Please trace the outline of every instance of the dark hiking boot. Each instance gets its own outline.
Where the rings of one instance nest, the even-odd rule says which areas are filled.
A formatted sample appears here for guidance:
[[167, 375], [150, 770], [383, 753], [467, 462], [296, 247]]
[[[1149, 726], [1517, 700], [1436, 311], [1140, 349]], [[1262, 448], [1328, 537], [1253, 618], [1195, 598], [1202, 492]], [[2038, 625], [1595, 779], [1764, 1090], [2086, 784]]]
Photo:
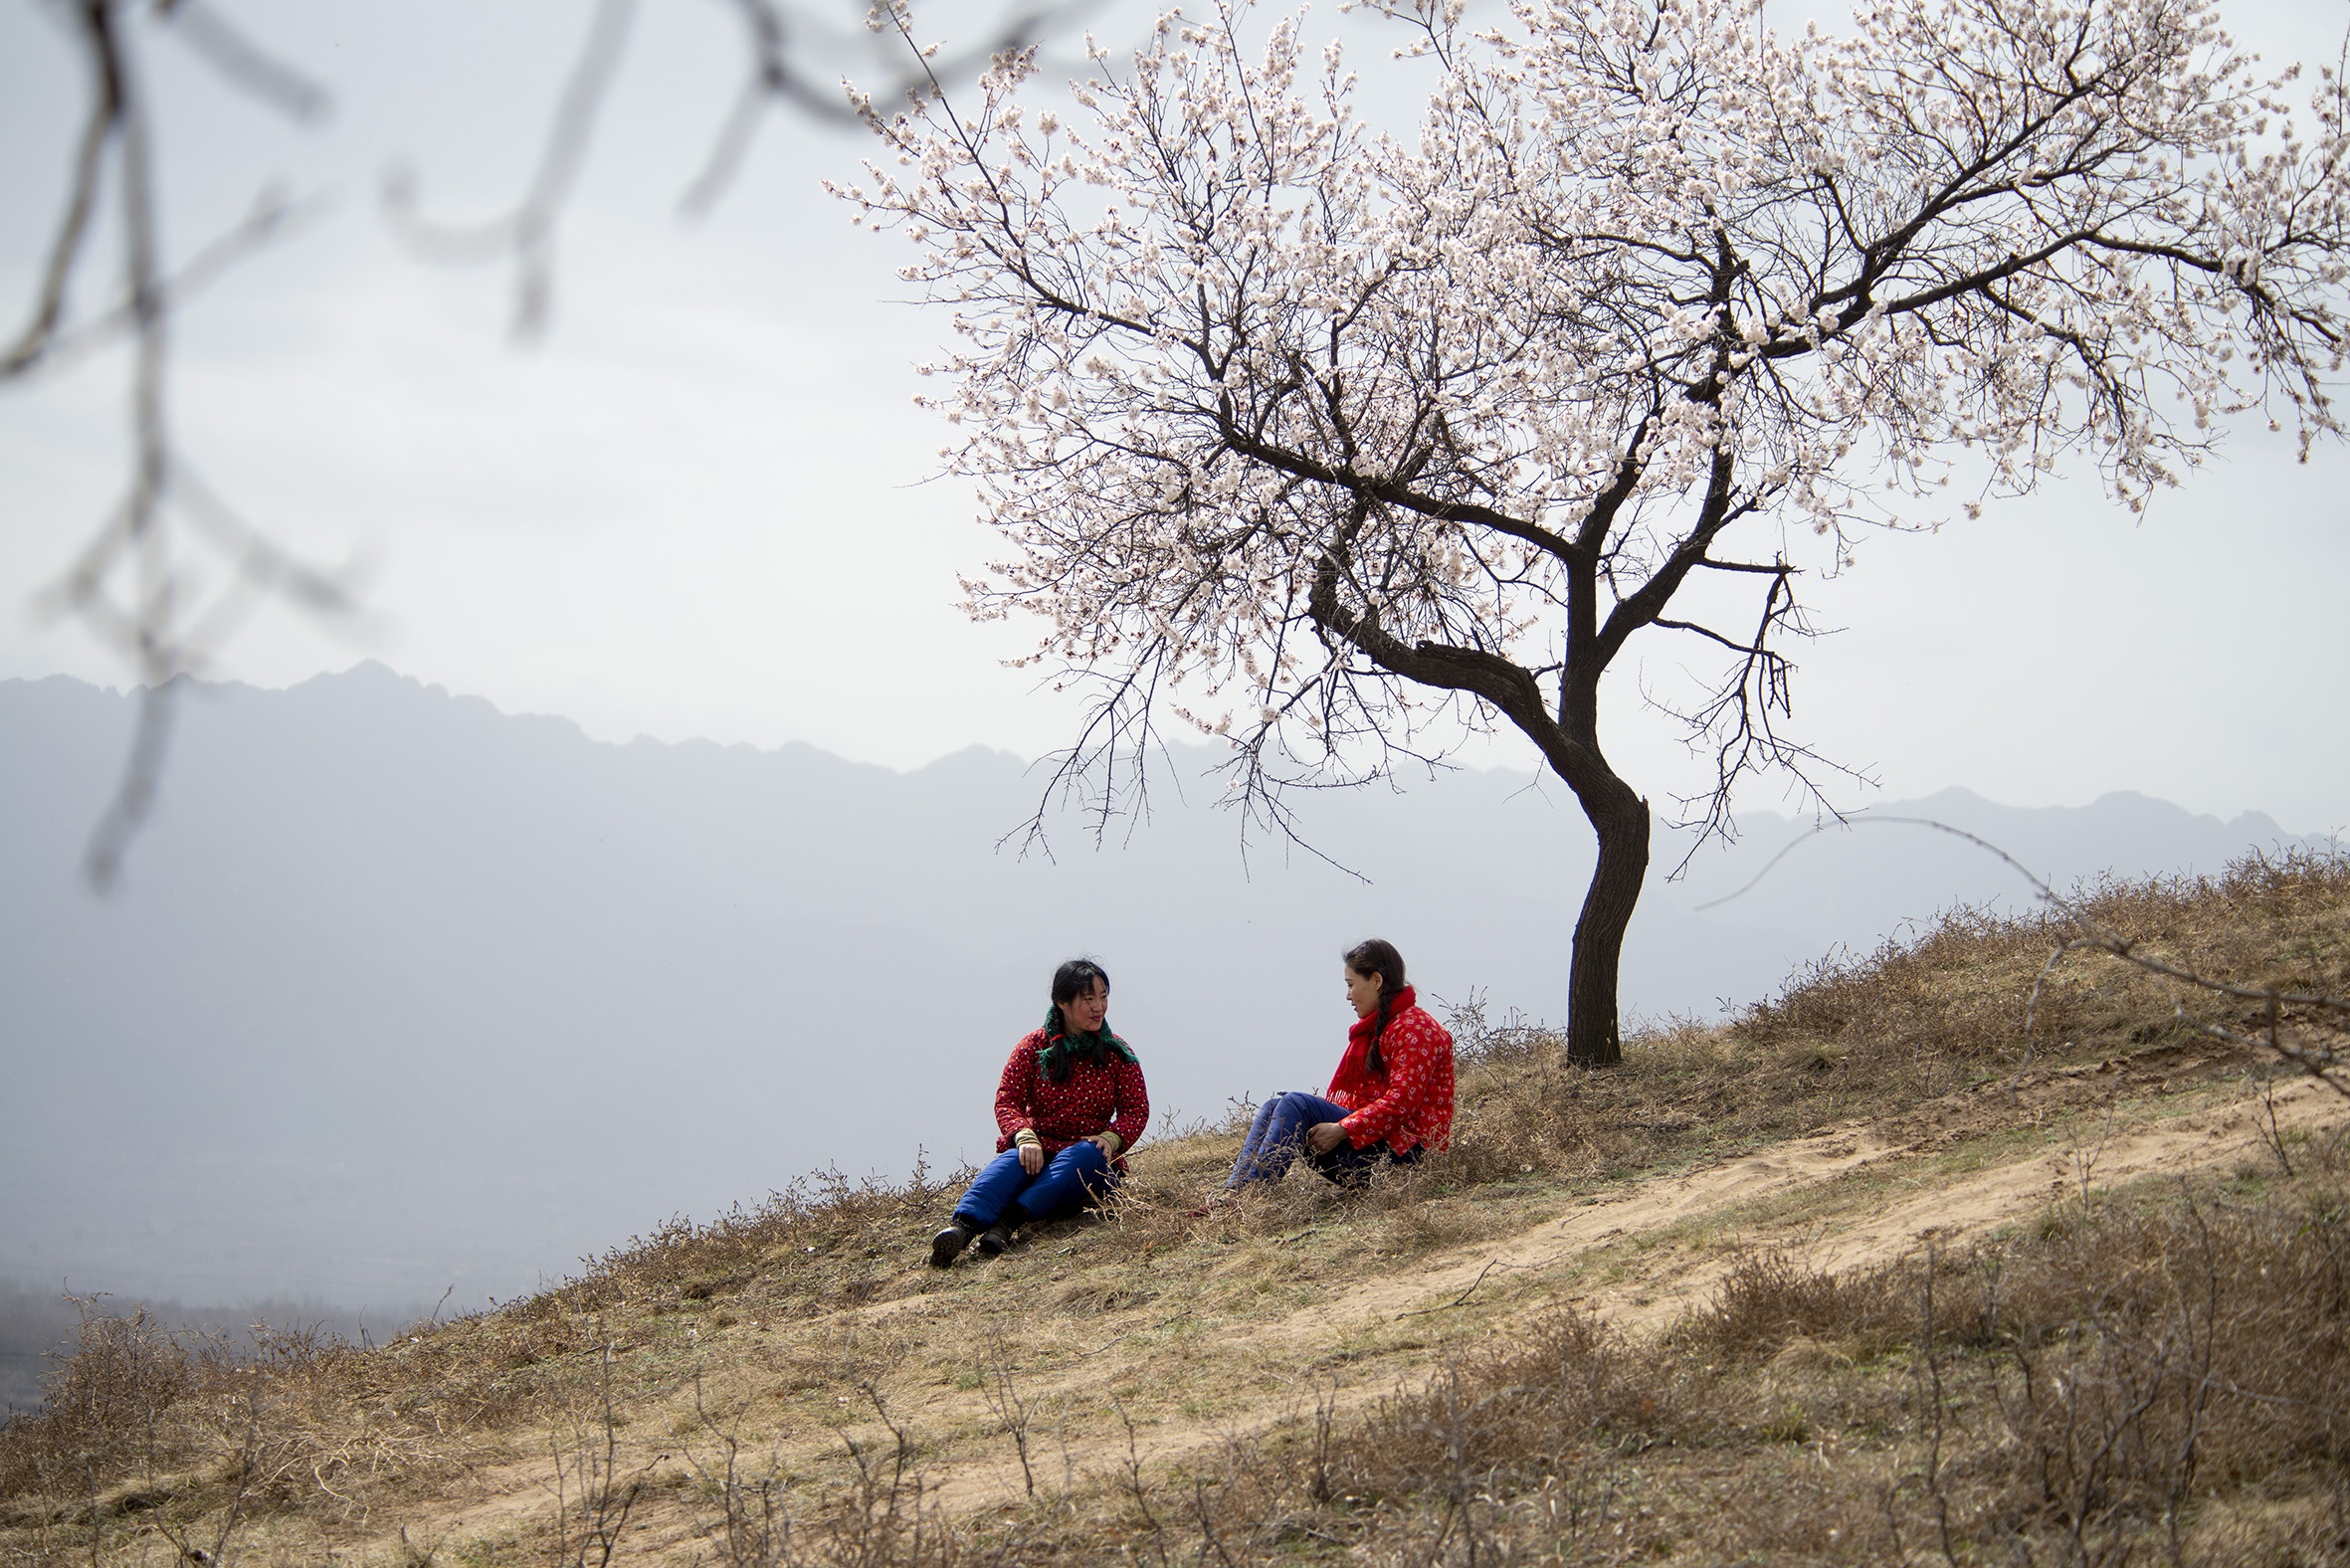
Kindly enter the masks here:
[[1027, 1211], [1018, 1203], [1013, 1203], [1003, 1215], [978, 1238], [979, 1251], [990, 1257], [999, 1256], [1011, 1247], [1017, 1228], [1029, 1218]]
[[973, 1238], [973, 1231], [959, 1217], [935, 1234], [931, 1244], [930, 1265], [935, 1268], [944, 1269], [951, 1266]]

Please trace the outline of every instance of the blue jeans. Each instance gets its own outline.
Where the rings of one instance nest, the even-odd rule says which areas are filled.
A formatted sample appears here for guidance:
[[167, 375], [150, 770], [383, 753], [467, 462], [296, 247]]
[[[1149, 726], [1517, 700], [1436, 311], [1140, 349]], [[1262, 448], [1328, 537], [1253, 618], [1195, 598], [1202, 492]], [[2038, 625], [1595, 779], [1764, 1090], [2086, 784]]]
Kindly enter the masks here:
[[1018, 1147], [997, 1154], [973, 1181], [954, 1211], [955, 1217], [976, 1231], [992, 1226], [1017, 1202], [1030, 1219], [1047, 1220], [1077, 1208], [1089, 1198], [1100, 1199], [1121, 1179], [1098, 1144], [1082, 1139], [1051, 1157], [1033, 1177], [1022, 1168]]
[[[1362, 1149], [1345, 1140], [1326, 1155], [1305, 1148], [1305, 1134], [1315, 1124], [1343, 1120], [1348, 1110], [1323, 1097], [1299, 1091], [1288, 1091], [1262, 1102], [1226, 1186], [1234, 1190], [1254, 1181], [1275, 1181], [1285, 1174], [1296, 1155], [1302, 1151], [1310, 1164], [1329, 1180], [1348, 1187], [1361, 1185], [1382, 1156], [1391, 1154], [1384, 1139]], [[1421, 1151], [1417, 1147], [1403, 1155], [1392, 1156], [1398, 1162], [1416, 1161]]]

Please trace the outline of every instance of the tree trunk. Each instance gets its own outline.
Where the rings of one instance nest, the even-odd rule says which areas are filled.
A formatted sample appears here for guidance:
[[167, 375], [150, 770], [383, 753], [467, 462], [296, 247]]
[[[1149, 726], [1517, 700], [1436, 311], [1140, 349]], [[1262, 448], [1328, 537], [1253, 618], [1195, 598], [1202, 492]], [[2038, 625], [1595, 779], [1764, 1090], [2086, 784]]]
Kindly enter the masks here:
[[1649, 860], [1651, 821], [1648, 803], [1613, 776], [1605, 803], [1582, 801], [1599, 843], [1594, 875], [1575, 929], [1570, 968], [1568, 1054], [1570, 1062], [1584, 1066], [1611, 1066], [1622, 1060], [1618, 1010], [1619, 968], [1625, 934], [1643, 886]]

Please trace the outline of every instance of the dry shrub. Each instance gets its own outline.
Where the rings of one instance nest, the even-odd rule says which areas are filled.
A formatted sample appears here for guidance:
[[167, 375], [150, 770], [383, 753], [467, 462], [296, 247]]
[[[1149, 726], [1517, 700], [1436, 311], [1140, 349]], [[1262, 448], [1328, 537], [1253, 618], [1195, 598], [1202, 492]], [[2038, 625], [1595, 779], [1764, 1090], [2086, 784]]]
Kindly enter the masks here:
[[849, 1449], [854, 1471], [848, 1482], [815, 1499], [794, 1495], [788, 1483], [757, 1468], [729, 1436], [713, 1463], [691, 1460], [721, 1511], [696, 1531], [728, 1568], [962, 1568], [1022, 1561], [1027, 1538], [1017, 1527], [1004, 1539], [989, 1543], [950, 1521], [912, 1461], [915, 1450], [909, 1435], [869, 1381], [863, 1390], [892, 1442]]
[[1404, 1493], [1446, 1488], [1464, 1471], [1529, 1484], [1601, 1451], [1641, 1448], [1661, 1435], [1687, 1429], [1697, 1409], [1689, 1369], [1673, 1367], [1572, 1307], [1544, 1313], [1515, 1334], [1475, 1352], [1453, 1356], [1425, 1390], [1384, 1399], [1343, 1448], [1333, 1482], [1350, 1491]]
[[[1716, 1476], [1730, 1454], [1743, 1479], [1724, 1490], [1712, 1483], [1659, 1539], [1755, 1552], [1938, 1552], [1945, 1528], [1957, 1561], [2127, 1561], [2159, 1544], [2167, 1561], [2236, 1561], [2237, 1544], [2263, 1562], [2335, 1561], [2294, 1541], [2350, 1542], [2328, 1507], [2350, 1459], [2350, 1193], [2321, 1182], [2258, 1204], [2174, 1193], [2164, 1200], [2070, 1205], [2034, 1233], [1838, 1276], [1775, 1254], [1742, 1260], [1708, 1305], [1656, 1344], [1630, 1344], [1573, 1309], [1544, 1316], [1475, 1352], [1454, 1356], [1424, 1390], [1387, 1399], [1359, 1427], [1290, 1455], [1281, 1505], [1370, 1499], [1527, 1550], [1557, 1545], [1561, 1505], [1595, 1495], [1603, 1476], [1656, 1476], [1702, 1454]], [[1771, 1461], [1832, 1437], [1885, 1452], [1888, 1469]], [[1592, 1560], [1616, 1560], [1630, 1535], [1595, 1540]], [[1863, 1353], [1790, 1359], [1821, 1340]]]
[[1898, 1268], [1860, 1270], [1841, 1274], [1814, 1270], [1784, 1253], [1770, 1252], [1740, 1258], [1732, 1267], [1707, 1307], [1674, 1325], [1666, 1339], [1673, 1346], [1724, 1357], [1767, 1358], [1797, 1339], [1844, 1341], [1858, 1354], [1874, 1353], [1911, 1328], [1907, 1274]]
[[2344, 1192], [2336, 1186], [2266, 1205], [2203, 1202], [2187, 1197], [2155, 1208], [2102, 1203], [2074, 1211], [2037, 1237], [1976, 1255], [1974, 1267], [1945, 1281], [1934, 1327], [1983, 1350], [1982, 1376], [2018, 1443], [2007, 1508], [2055, 1508], [2076, 1527], [2113, 1515], [2144, 1515], [2181, 1506], [2195, 1487], [2247, 1487], [2310, 1466], [2335, 1471], [2350, 1454], [2350, 1229], [2344, 1225]]
[[[1807, 967], [1774, 1000], [1751, 1007], [1732, 1029], [1741, 1039], [1800, 1058], [1807, 1050], [1847, 1071], [1923, 1073], [1918, 1093], [1937, 1091], [1933, 1065], [2005, 1064], [2021, 1057], [2032, 981], [2058, 947], [2079, 932], [2054, 909], [2010, 916], [1962, 906], [1947, 912], [1913, 942], [1887, 941], [1863, 959], [1824, 958]], [[2220, 877], [2093, 882], [2075, 888], [2067, 900], [2097, 923], [2198, 972], [2243, 985], [2350, 995], [2350, 854], [2296, 849], [2273, 857], [2254, 854], [2235, 863]], [[2174, 1002], [2184, 1002], [2187, 1028], [2241, 1011], [2241, 1006], [2179, 989], [2136, 968], [2097, 957], [2074, 956], [2054, 971], [2031, 1022], [2039, 1048], [2092, 1047], [2108, 1053], [2166, 1041], [2181, 1030]]]
[[44, 1378], [44, 1406], [0, 1423], [0, 1525], [88, 1529], [93, 1550], [110, 1529], [185, 1529], [185, 1520], [202, 1516], [235, 1528], [262, 1513], [317, 1512], [350, 1519], [366, 1512], [362, 1491], [447, 1475], [463, 1466], [454, 1434], [538, 1397], [520, 1398], [509, 1373], [435, 1336], [462, 1336], [466, 1324], [420, 1325], [394, 1344], [367, 1351], [314, 1329], [252, 1324], [241, 1337], [168, 1328], [146, 1309], [111, 1316], [96, 1301], [82, 1301], [77, 1347]]
[[44, 1404], [38, 1412], [19, 1414], [0, 1427], [0, 1497], [88, 1497], [133, 1474], [153, 1474], [193, 1454], [181, 1407], [192, 1395], [219, 1385], [224, 1361], [216, 1342], [172, 1333], [142, 1308], [127, 1316], [106, 1315], [96, 1300], [75, 1298], [81, 1314], [76, 1349], [44, 1379]]
[[925, 1159], [918, 1154], [914, 1170], [902, 1185], [874, 1177], [854, 1181], [836, 1168], [799, 1180], [754, 1207], [738, 1207], [702, 1226], [681, 1216], [590, 1261], [584, 1274], [533, 1299], [553, 1298], [541, 1312], [591, 1312], [664, 1298], [701, 1300], [743, 1287], [755, 1277], [769, 1293], [806, 1296], [822, 1302], [857, 1296], [871, 1260], [887, 1255], [893, 1264], [900, 1236], [937, 1216], [977, 1172], [965, 1167], [938, 1181], [932, 1178]]
[[163, 1506], [179, 1498], [234, 1497], [245, 1507], [280, 1507], [308, 1498], [358, 1456], [346, 1444], [338, 1454], [315, 1440], [347, 1395], [358, 1352], [314, 1331], [253, 1325], [243, 1347], [219, 1335], [170, 1330], [145, 1309], [111, 1316], [96, 1300], [76, 1299], [81, 1315], [76, 1352], [60, 1359], [44, 1382], [44, 1406], [0, 1425], [0, 1498], [9, 1499], [0, 1520], [15, 1523], [73, 1522], [95, 1526]]
[[2102, 1199], [2054, 1211], [2035, 1233], [1842, 1277], [1809, 1272], [1782, 1256], [1747, 1260], [1722, 1283], [1711, 1306], [1678, 1324], [1669, 1341], [1679, 1356], [1762, 1361], [1796, 1335], [1906, 1347], [1910, 1385], [1879, 1387], [1873, 1422], [1937, 1436], [1938, 1454], [1906, 1497], [1911, 1527], [2004, 1543], [1999, 1554], [2034, 1561], [2045, 1548], [2083, 1561], [2194, 1525], [2181, 1517], [2197, 1501], [2339, 1483], [2350, 1441], [2350, 1202], [2341, 1186], [2320, 1181], [2262, 1204], [2212, 1200], [2181, 1191], [2158, 1203]]

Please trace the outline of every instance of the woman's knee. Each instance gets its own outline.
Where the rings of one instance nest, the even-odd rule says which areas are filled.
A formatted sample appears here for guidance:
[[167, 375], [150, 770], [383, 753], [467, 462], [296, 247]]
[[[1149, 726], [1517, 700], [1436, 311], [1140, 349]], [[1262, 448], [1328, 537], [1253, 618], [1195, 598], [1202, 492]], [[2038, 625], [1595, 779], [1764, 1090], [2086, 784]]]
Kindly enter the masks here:
[[1279, 1113], [1276, 1119], [1286, 1138], [1301, 1138], [1305, 1130], [1323, 1120], [1326, 1113], [1325, 1104], [1318, 1096], [1302, 1091], [1291, 1091], [1281, 1096]]
[[957, 1214], [984, 1225], [993, 1221], [1003, 1208], [1015, 1199], [1029, 1181], [1021, 1167], [1017, 1150], [1008, 1150], [993, 1157], [970, 1185], [956, 1209]]
[[1057, 1155], [1038, 1179], [1040, 1183], [1050, 1181], [1050, 1190], [1063, 1201], [1071, 1201], [1071, 1194], [1077, 1191], [1097, 1195], [1114, 1179], [1114, 1167], [1099, 1145], [1088, 1139], [1074, 1144]]

